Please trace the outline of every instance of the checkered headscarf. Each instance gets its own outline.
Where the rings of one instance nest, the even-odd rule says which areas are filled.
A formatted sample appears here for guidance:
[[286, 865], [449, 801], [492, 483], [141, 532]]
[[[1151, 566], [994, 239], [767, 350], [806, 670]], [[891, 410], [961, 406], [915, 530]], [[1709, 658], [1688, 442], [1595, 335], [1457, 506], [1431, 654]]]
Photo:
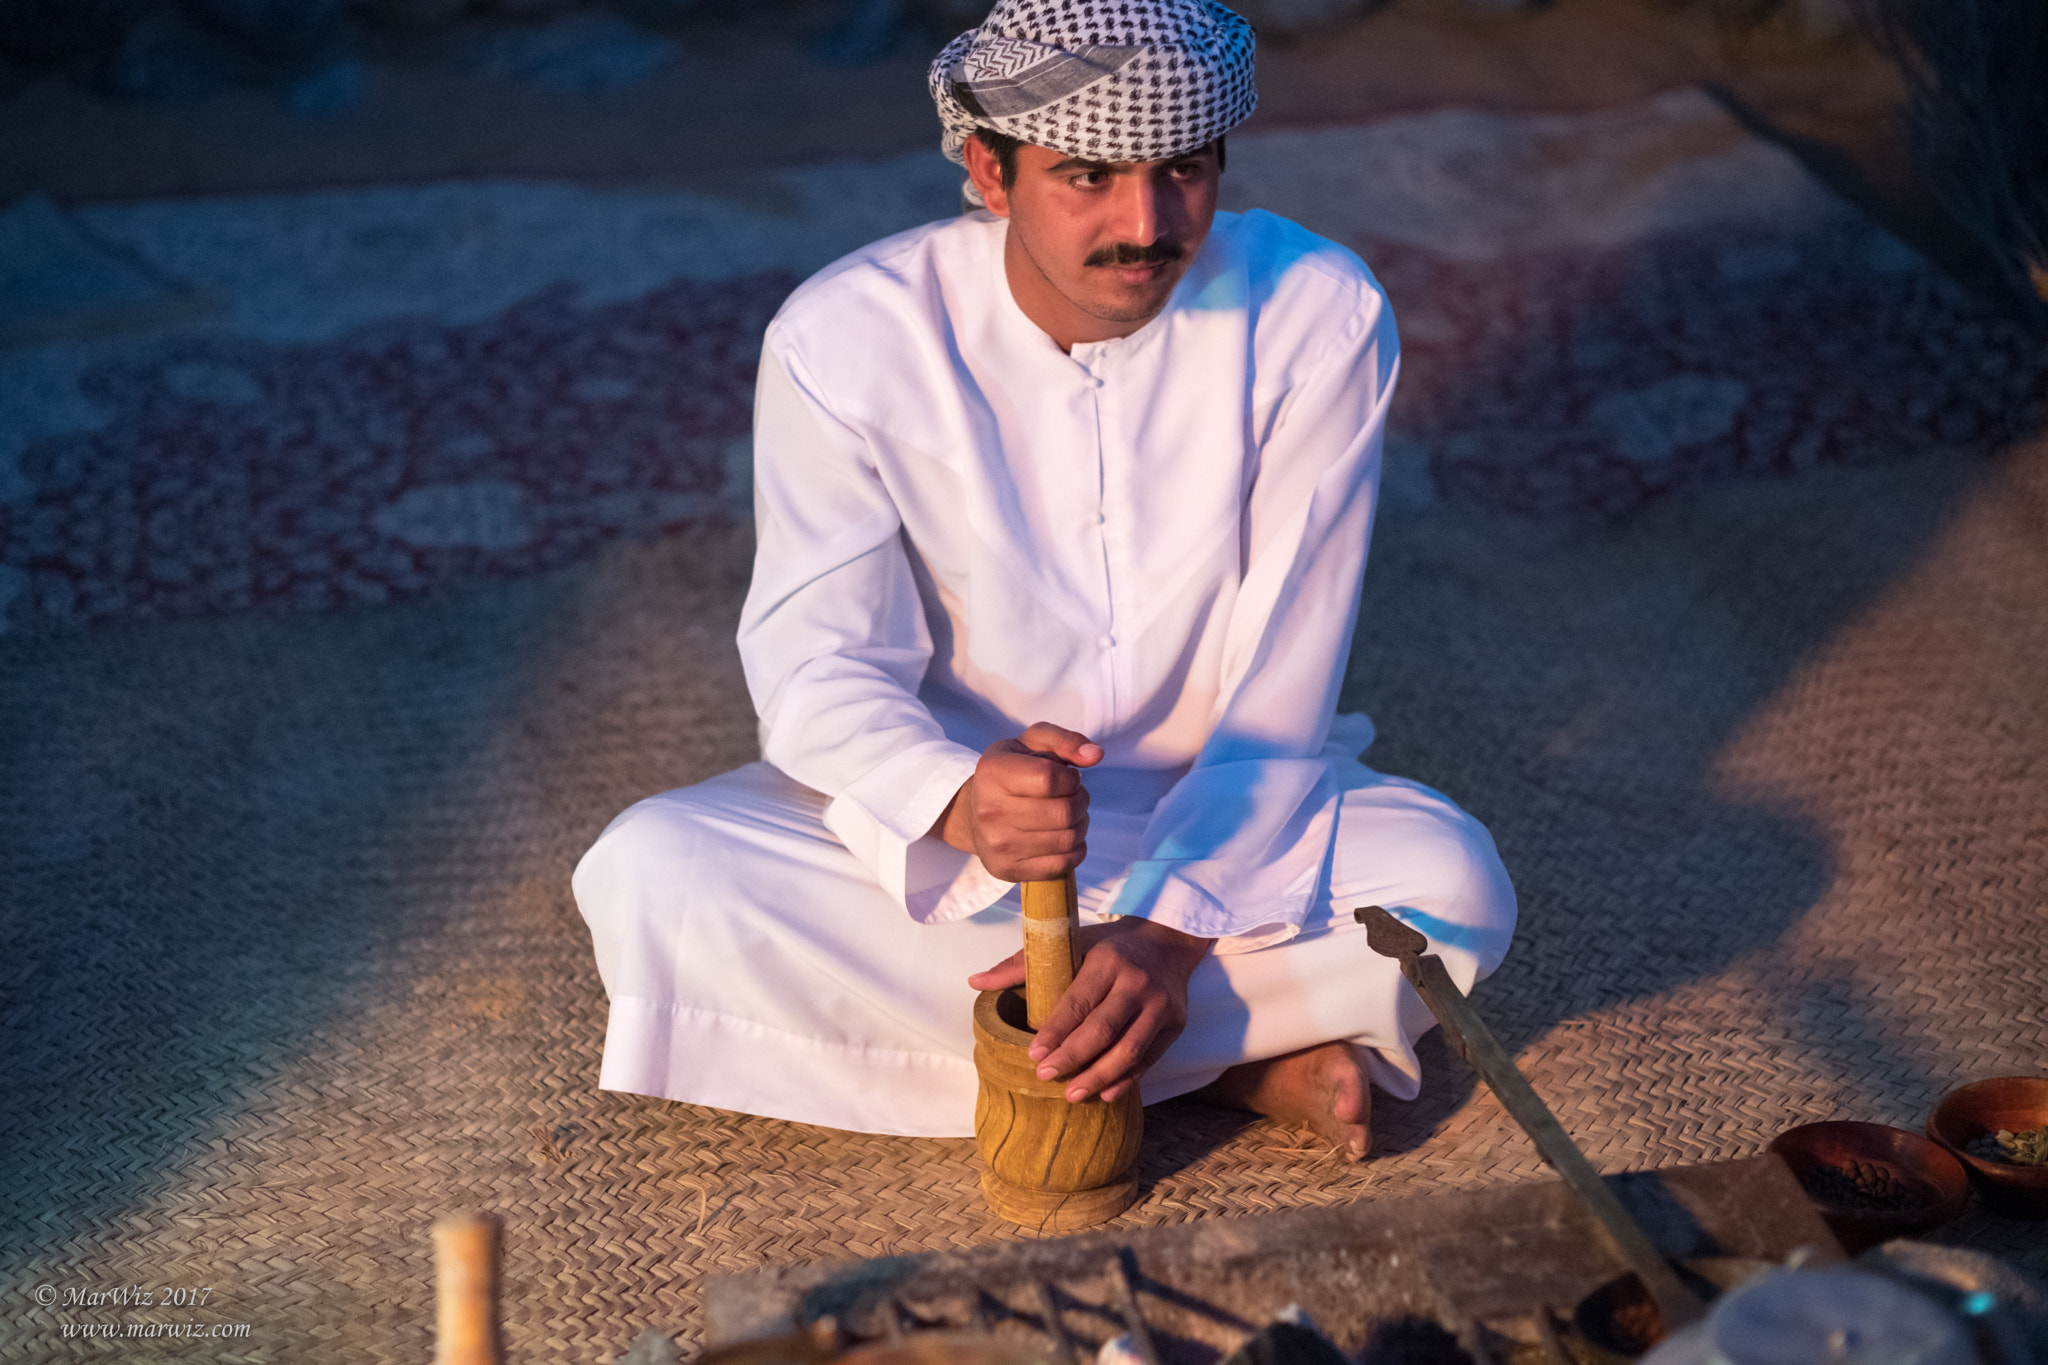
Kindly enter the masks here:
[[1242, 17], [1212, 0], [999, 0], [982, 24], [950, 42], [930, 66], [928, 79], [944, 128], [942, 150], [954, 162], [964, 162], [964, 141], [980, 126], [1062, 153], [1106, 161], [1153, 161], [1204, 146], [1247, 117], [1255, 107], [1252, 28]]

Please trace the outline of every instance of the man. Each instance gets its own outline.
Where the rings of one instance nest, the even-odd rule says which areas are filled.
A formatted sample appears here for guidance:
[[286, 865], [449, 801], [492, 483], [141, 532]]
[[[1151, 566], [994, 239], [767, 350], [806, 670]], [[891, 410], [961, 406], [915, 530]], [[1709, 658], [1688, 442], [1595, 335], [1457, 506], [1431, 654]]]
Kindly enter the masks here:
[[1209, 0], [1001, 0], [985, 22], [948, 46], [931, 69], [948, 154], [965, 165], [979, 210], [882, 241], [824, 270], [795, 293], [768, 329], [756, 397], [757, 560], [738, 640], [761, 723], [763, 762], [633, 806], [578, 866], [575, 886], [612, 1004], [600, 1085], [853, 1130], [924, 1135], [970, 1134], [975, 1090], [969, 1022], [973, 991], [1021, 982], [1016, 883], [1078, 870], [1085, 958], [1032, 1053], [1074, 1100], [1140, 1086], [1147, 1102], [1187, 1092], [1312, 1126], [1356, 1160], [1370, 1145], [1369, 1081], [1408, 1099], [1420, 1083], [1413, 1042], [1433, 1021], [1348, 913], [1378, 902], [1426, 933], [1464, 987], [1498, 963], [1513, 928], [1514, 897], [1486, 832], [1442, 796], [1359, 764], [1371, 723], [1333, 715], [1356, 615], [1398, 343], [1383, 293], [1355, 255], [1271, 215], [1216, 212], [1225, 134], [1254, 104], [1249, 26]]

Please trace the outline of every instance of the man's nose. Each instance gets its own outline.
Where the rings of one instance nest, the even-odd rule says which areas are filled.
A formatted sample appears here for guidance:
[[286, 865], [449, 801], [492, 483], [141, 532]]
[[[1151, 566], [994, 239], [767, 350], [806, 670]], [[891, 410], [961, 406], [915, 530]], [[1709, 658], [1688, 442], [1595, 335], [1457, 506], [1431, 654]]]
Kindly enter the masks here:
[[1161, 197], [1152, 177], [1144, 174], [1118, 176], [1115, 234], [1118, 239], [1144, 246], [1151, 245], [1161, 234]]

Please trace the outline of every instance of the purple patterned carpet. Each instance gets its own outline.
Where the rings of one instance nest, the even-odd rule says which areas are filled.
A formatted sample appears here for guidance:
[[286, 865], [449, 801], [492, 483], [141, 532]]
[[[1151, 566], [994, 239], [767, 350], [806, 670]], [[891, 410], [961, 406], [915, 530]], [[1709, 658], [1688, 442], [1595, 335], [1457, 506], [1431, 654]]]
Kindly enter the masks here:
[[525, 572], [576, 557], [609, 536], [660, 534], [730, 511], [733, 484], [745, 485], [752, 379], [762, 329], [795, 280], [767, 273], [716, 284], [677, 282], [631, 302], [581, 309], [555, 290], [478, 325], [446, 326], [417, 320], [376, 325], [323, 344], [273, 346], [208, 338], [166, 345], [146, 359], [103, 364], [85, 376], [85, 390], [119, 415], [104, 428], [35, 445], [21, 463], [39, 491], [31, 504], [0, 508], [0, 558], [33, 574], [32, 620], [41, 625], [226, 612], [271, 604], [312, 610], [399, 599], [453, 578]]
[[[102, 420], [29, 441], [17, 451], [14, 496], [0, 476], [0, 629], [39, 633], [105, 622], [270, 608], [321, 609], [411, 597], [447, 580], [527, 572], [579, 556], [607, 537], [646, 537], [747, 513], [751, 385], [761, 329], [800, 276], [875, 230], [840, 223], [838, 239], [762, 255], [754, 227], [685, 224], [729, 254], [723, 277], [678, 281], [652, 268], [594, 302], [568, 285], [496, 285], [498, 302], [466, 312], [438, 298], [308, 339], [264, 337], [257, 320], [129, 343], [79, 370], [74, 386]], [[1641, 139], [1704, 126], [1719, 113], [1680, 96], [1587, 128], [1559, 119], [1492, 122], [1455, 114], [1321, 134], [1284, 134], [1233, 152], [1234, 185], [1354, 245], [1386, 282], [1403, 325], [1404, 367], [1394, 438], [1425, 454], [1439, 494], [1539, 517], [1615, 518], [1709, 476], [1788, 474], [1818, 465], [1991, 452], [2039, 425], [2048, 395], [2048, 354], [1887, 234], [1807, 188], [1757, 144], [1742, 142], [1660, 174], [1696, 182], [1616, 227], [1570, 222], [1576, 200], [1596, 198], [1582, 169], [1512, 233], [1483, 220], [1505, 190], [1529, 192], [1535, 153], [1499, 154], [1491, 183], [1450, 183], [1440, 169], [1496, 147], [1570, 135], [1622, 162]], [[1774, 175], [1793, 187], [1744, 216], [1706, 212], [1729, 196], [1716, 185]], [[1299, 164], [1308, 155], [1364, 167], [1320, 208]], [[928, 216], [951, 182], [922, 170], [899, 211]], [[370, 225], [355, 240], [393, 243], [417, 260], [424, 228]], [[642, 244], [676, 217], [666, 209], [613, 239]], [[517, 224], [520, 241], [547, 243], [552, 230]], [[492, 259], [452, 238], [456, 262]], [[329, 273], [373, 277], [377, 270], [345, 261]], [[705, 248], [692, 238], [676, 254], [695, 261]]]
[[1791, 230], [1744, 228], [1660, 237], [1639, 245], [1539, 252], [1476, 266], [1409, 249], [1370, 254], [1400, 313], [1403, 298], [1429, 299], [1433, 326], [1404, 331], [1404, 379], [1396, 404], [1395, 428], [1426, 446], [1438, 488], [1494, 507], [1529, 514], [1605, 517], [1625, 514], [1699, 479], [1732, 474], [1787, 474], [1824, 464], [1867, 463], [1925, 453], [1989, 455], [2039, 426], [2048, 397], [2048, 352], [2021, 328], [1995, 314], [1897, 241], [1845, 211]]

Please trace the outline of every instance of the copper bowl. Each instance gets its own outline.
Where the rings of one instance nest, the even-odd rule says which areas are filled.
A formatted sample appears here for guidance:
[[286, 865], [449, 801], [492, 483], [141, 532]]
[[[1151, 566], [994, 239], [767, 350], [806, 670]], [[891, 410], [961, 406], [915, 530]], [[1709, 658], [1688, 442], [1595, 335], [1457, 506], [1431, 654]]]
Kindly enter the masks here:
[[2048, 1217], [2048, 1167], [2018, 1165], [1986, 1160], [1970, 1155], [1966, 1149], [1971, 1140], [1999, 1130], [2024, 1131], [2048, 1125], [2048, 1077], [2011, 1076], [1974, 1082], [1947, 1093], [1927, 1121], [1927, 1134], [1960, 1159], [1989, 1210], [2009, 1217], [2032, 1219]]
[[[1875, 1123], [1838, 1121], [1803, 1124], [1783, 1132], [1769, 1144], [1769, 1150], [1783, 1159], [1846, 1252], [1852, 1256], [1894, 1238], [1922, 1234], [1956, 1218], [1967, 1204], [1970, 1186], [1962, 1166], [1943, 1147], [1907, 1130]], [[1885, 1193], [1864, 1193], [1861, 1187], [1880, 1183]]]

